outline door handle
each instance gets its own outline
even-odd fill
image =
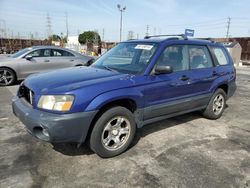
[[[71,62],[75,60],[71,59],[70,62],[71,60]]]
[[[219,74],[215,71],[213,71],[212,76],[217,76]]]
[[[44,60],[44,62],[50,62],[50,60]]]
[[[190,78],[185,75],[183,75],[180,79],[180,80],[185,81],[190,80],[188,79]]]

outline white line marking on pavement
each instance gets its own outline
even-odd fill
[[[18,88],[19,88],[19,85],[14,85],[16,86],[9,86],[5,87],[12,93],[12,95],[16,96]]]
[[[4,118],[0,118],[0,121],[4,121],[10,119],[6,117]]]

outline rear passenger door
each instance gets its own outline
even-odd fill
[[[190,70],[191,72],[189,81],[192,85],[193,91],[193,97],[198,96],[202,97],[203,95],[207,100],[211,97],[209,95],[211,86],[213,82],[216,78],[215,69],[211,54],[207,46],[203,45],[188,45],[189,58]],[[205,99],[204,102],[208,102]],[[205,96],[207,95],[208,97]]]
[[[71,53],[64,50],[58,49],[51,49],[51,56],[50,60],[52,69],[54,69],[70,67],[74,66],[75,58],[75,56]]]

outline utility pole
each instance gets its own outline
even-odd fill
[[[161,28],[158,28],[158,35],[161,35]]]
[[[134,32],[130,30],[129,32],[128,30],[128,40],[130,40],[134,39]]]
[[[51,19],[49,13],[47,13],[47,18],[46,16],[47,23],[46,27],[47,25],[47,37],[50,38],[48,37],[52,36],[52,31],[51,27],[52,29],[51,23]]]
[[[105,30],[103,27],[102,34],[102,40],[104,43]]]
[[[229,38],[229,34],[231,22],[231,17],[228,17],[227,20],[227,27],[226,38]]]
[[[69,32],[68,25],[68,15],[66,11],[65,15],[66,19],[66,38],[68,39]]]
[[[0,20],[0,32],[2,33],[0,37],[3,38],[5,37],[6,39],[6,24],[5,20],[1,19]],[[1,23],[2,23],[2,24],[1,25]]]
[[[154,26],[154,35],[156,35],[156,28]]]
[[[149,36],[149,25],[146,25],[146,31],[145,36]]]
[[[118,4],[117,7],[120,12],[120,43],[122,39],[122,13],[125,12],[126,8],[126,6],[122,7],[120,6],[122,5]]]
[[[97,45],[98,45],[98,37],[99,33],[97,29],[93,31],[95,32],[94,36],[94,44]]]

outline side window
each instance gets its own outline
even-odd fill
[[[71,53],[63,50],[56,49],[52,49],[52,56],[75,56]]]
[[[173,45],[175,46],[170,46],[165,49],[160,56],[156,64],[156,65],[165,66],[171,66],[173,70],[173,71],[177,71],[188,70],[189,68],[188,62],[189,63],[188,59],[187,46],[185,45]]]
[[[62,50],[52,49],[52,56],[63,56],[63,51]]]
[[[43,52],[44,57],[49,57],[50,55],[50,49],[45,49]]]
[[[208,68],[213,66],[211,57],[207,48],[208,47],[202,46],[194,46],[190,45],[189,48],[189,55],[190,69],[197,69],[204,68]]]
[[[218,47],[214,47],[213,50],[219,64],[220,65],[225,65],[229,64],[228,58],[223,49]]]
[[[38,57],[42,57],[42,50],[36,50],[26,55],[27,56]]]

